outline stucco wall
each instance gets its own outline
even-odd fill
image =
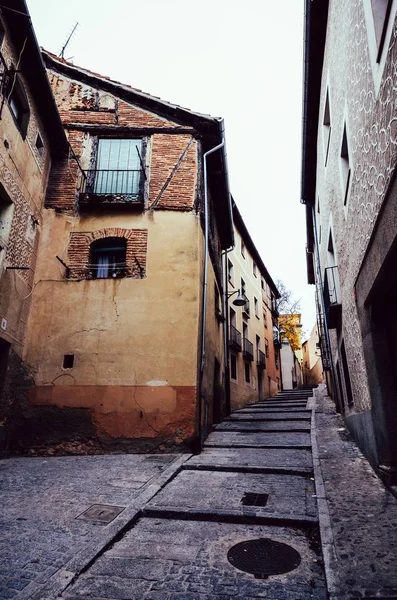
[[[199,314],[199,221],[195,215],[166,212],[128,216],[123,219],[124,227],[147,230],[148,245],[146,278],[140,279],[104,279],[75,281],[66,279],[56,257],[68,243],[70,231],[83,231],[114,227],[119,221],[119,216],[88,217],[78,220],[47,210],[44,233],[24,357],[34,374],[36,387],[31,391],[30,400],[32,404],[87,408],[91,414],[99,435],[114,437],[158,437],[180,441],[193,435],[196,391],[197,341]],[[74,354],[73,369],[63,369],[64,354]]]
[[[366,0],[331,0],[330,4],[322,83],[319,119],[317,175],[317,195],[321,212],[316,206],[316,215],[319,234],[321,229],[321,257],[322,269],[327,265],[327,250],[329,231],[333,231],[336,261],[338,265],[343,313],[340,334],[333,330],[331,336],[334,360],[340,359],[339,342],[344,337],[355,405],[346,410],[353,413],[368,410],[371,404],[362,346],[361,332],[355,302],[354,285],[376,221],[395,168],[397,155],[397,133],[395,113],[396,90],[394,85],[397,60],[397,30],[395,21],[396,3],[392,3],[391,15],[384,54],[379,65],[374,62],[373,31],[370,3]],[[340,165],[340,152],[344,121],[346,123],[351,165],[351,183],[346,205],[344,207]],[[327,165],[325,165],[325,147],[322,127],[327,87],[329,91],[331,134]]]
[[[233,266],[233,275],[229,281],[228,293],[236,292],[241,287],[241,278],[246,282],[246,295],[250,302],[250,318],[246,317],[242,308],[233,305],[233,300],[237,297],[237,293],[230,297],[228,306],[236,312],[236,327],[243,337],[243,322],[247,324],[248,338],[253,345],[254,361],[248,361],[250,365],[250,383],[246,382],[243,352],[229,351],[237,357],[237,379],[231,379],[231,409],[239,408],[250,402],[254,402],[267,397],[274,395],[278,391],[277,382],[280,373],[275,364],[275,349],[273,343],[273,327],[270,296],[270,290],[264,276],[256,265],[254,274],[254,260],[247,247],[244,248],[244,257],[241,251],[242,236],[235,226],[235,248],[227,255]],[[257,369],[256,336],[260,338],[259,349],[265,354],[268,347],[268,355],[266,359],[266,369]],[[257,302],[257,315],[255,311],[255,298]],[[259,378],[262,382],[260,395],[260,388]],[[262,289],[262,279],[264,283],[264,289]]]

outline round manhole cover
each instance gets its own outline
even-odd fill
[[[237,569],[253,574],[256,578],[263,579],[271,575],[276,575],[286,573],[293,570],[298,567],[301,561],[300,554],[293,548],[289,545],[266,538],[260,538],[239,543],[232,547],[228,552],[227,557],[230,563]]]

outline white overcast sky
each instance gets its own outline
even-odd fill
[[[65,57],[82,66],[185,107],[225,119],[227,148],[231,190],[253,239],[273,279],[280,278],[301,302],[304,328],[310,331],[315,322],[314,287],[306,284],[304,207],[300,203],[300,180],[303,34],[303,0],[199,0],[66,0],[27,0],[39,44],[57,55],[76,21],[80,24],[65,53]]]

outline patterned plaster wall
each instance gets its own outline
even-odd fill
[[[397,20],[393,25],[389,44],[384,50],[387,55],[379,91],[376,91],[370,57],[368,22],[365,17],[363,0],[330,0],[319,118],[317,175],[317,198],[320,204],[320,213],[316,212],[319,226],[321,225],[321,247],[320,251],[322,270],[327,264],[327,247],[331,221],[342,295],[343,315],[343,332],[353,390],[356,411],[366,410],[371,406],[361,340],[361,333],[355,304],[354,285],[382,204],[396,164],[397,150]],[[344,207],[340,165],[341,140],[345,121],[346,125],[352,173],[347,203]],[[331,128],[331,137],[327,165],[325,166],[323,119],[327,86],[329,95]],[[337,339],[334,331],[332,337],[334,357],[337,353]]]

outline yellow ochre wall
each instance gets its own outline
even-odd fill
[[[99,436],[171,439],[178,443],[194,434],[196,390],[197,346],[200,298],[199,273],[199,238],[202,232],[196,214],[165,211],[123,216],[122,223],[125,228],[148,229],[148,241],[146,275],[144,279],[106,279],[75,281],[65,279],[56,255],[61,255],[72,231],[89,231],[115,227],[121,222],[118,215],[79,218],[58,214],[48,209],[45,217],[43,236],[24,357],[28,365],[33,369],[36,386],[30,392],[30,404],[86,408],[92,417]],[[73,369],[63,369],[63,354],[75,354]]]

